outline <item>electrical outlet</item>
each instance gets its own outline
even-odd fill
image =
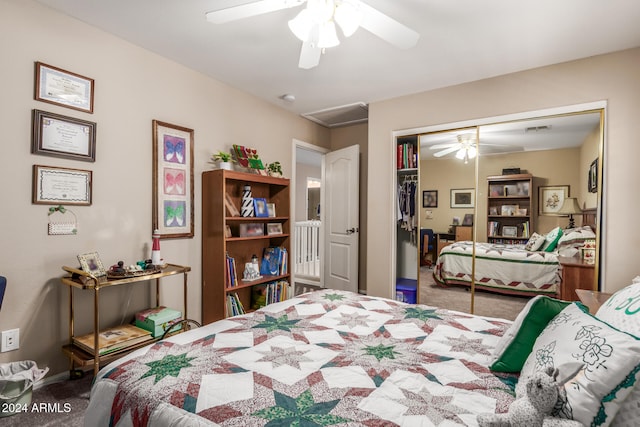
[[[5,352],[19,349],[19,329],[13,329],[11,330],[1,331],[0,352]]]

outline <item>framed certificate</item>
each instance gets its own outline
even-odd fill
[[[78,119],[34,109],[32,119],[33,123],[32,132],[32,153],[92,162],[95,162],[96,130],[96,123]]]
[[[92,171],[88,170],[84,170],[37,165],[33,165],[32,203],[37,204],[57,204],[80,205],[91,205],[92,201]]]
[[[49,65],[40,62],[36,62],[35,83],[35,99],[41,101],[59,105],[70,108],[90,113],[93,113],[94,87],[94,80],[84,76],[74,73]]]

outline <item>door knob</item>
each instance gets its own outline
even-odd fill
[[[356,232],[358,232],[358,228],[354,227],[353,227],[350,229],[346,230],[346,234],[348,235],[352,234]]]

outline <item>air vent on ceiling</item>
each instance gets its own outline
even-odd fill
[[[552,126],[550,125],[543,125],[541,126],[537,126],[529,127],[525,128],[525,133],[534,132],[550,131]]]
[[[368,106],[364,103],[356,103],[347,105],[325,109],[309,113],[302,114],[302,116],[323,126],[330,128],[354,124],[368,121]]]

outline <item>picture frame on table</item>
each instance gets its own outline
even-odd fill
[[[31,153],[90,162],[95,162],[96,144],[96,124],[97,123],[35,109],[32,112],[32,138]]]
[[[153,161],[152,222],[153,230],[158,230],[161,239],[174,238],[192,238],[194,234],[194,219],[193,158],[194,130],[153,119],[152,124],[153,150]]]
[[[565,199],[569,197],[570,193],[570,185],[557,185],[555,186],[539,186],[539,197],[538,201],[539,209],[538,215],[557,216],[564,216],[558,212],[562,207]]]
[[[93,114],[94,92],[95,83],[94,79],[37,61],[35,64],[35,91],[34,100],[45,102]]]
[[[264,198],[255,198],[253,199],[254,209],[254,216],[257,217],[268,217],[269,215],[266,199]]]
[[[472,214],[465,214],[462,221],[462,226],[472,226],[473,224],[474,215]]]
[[[32,204],[75,205],[85,205],[87,206],[92,204],[92,171],[86,170],[67,168],[38,165],[33,165],[32,194]]]
[[[106,276],[107,274],[106,270],[103,265],[97,252],[93,252],[84,254],[77,255],[78,260],[83,271],[96,277]]]
[[[475,204],[475,189],[471,188],[465,188],[463,189],[451,189],[450,200],[450,208],[473,208]]]
[[[267,235],[279,235],[283,234],[282,224],[280,223],[268,223],[267,225],[266,223],[267,231]]]
[[[436,190],[425,190],[427,191],[423,191],[423,208],[437,208],[438,206],[438,191]]]

